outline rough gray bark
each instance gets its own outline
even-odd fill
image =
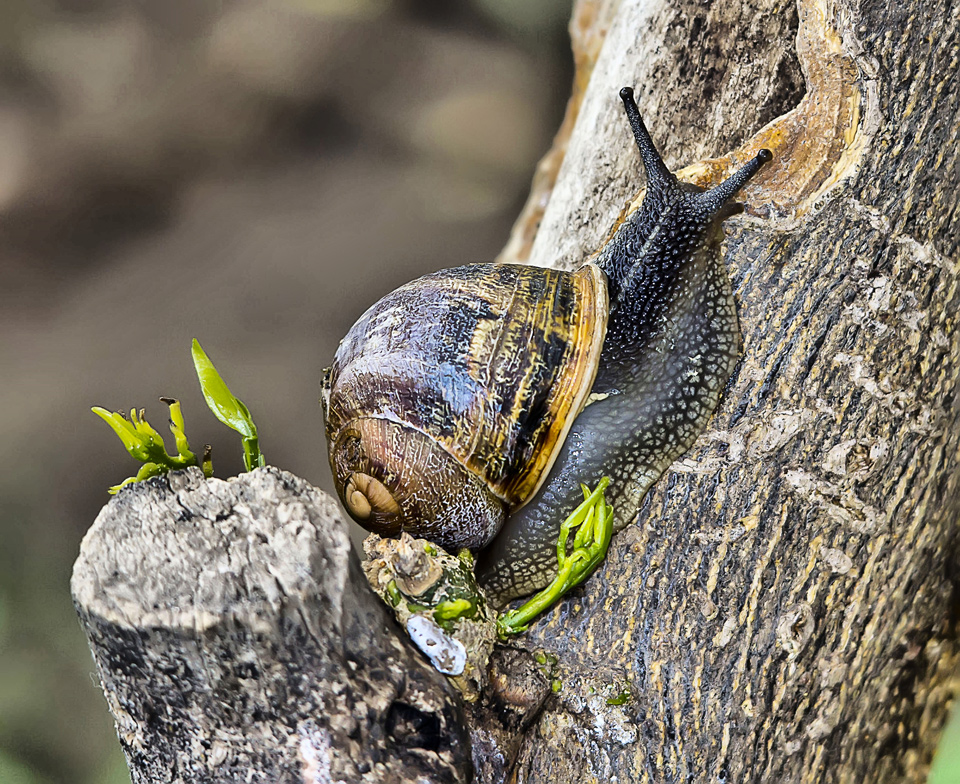
[[[470,748],[461,707],[452,689],[411,644],[367,585],[335,502],[300,479],[268,467],[226,482],[204,479],[198,468],[127,487],[105,507],[83,542],[72,580],[72,592],[135,784],[222,782],[467,782],[470,777]]]

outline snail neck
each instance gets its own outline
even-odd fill
[[[642,206],[623,223],[595,262],[607,274],[610,314],[604,352],[615,351],[622,352],[638,346],[659,330],[682,280],[684,268],[695,254],[702,252],[708,241],[718,236],[719,216],[705,214],[678,188],[672,192],[649,192]]]

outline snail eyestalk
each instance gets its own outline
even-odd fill
[[[699,200],[709,209],[717,211],[727,202],[733,198],[736,194],[757,172],[763,165],[771,161],[773,156],[770,150],[764,148],[721,183],[713,188],[699,195]]]
[[[232,393],[197,340],[193,338],[192,347],[192,356],[203,394],[209,408],[218,420],[241,435],[244,453],[245,470],[249,471],[266,465],[264,457],[260,451],[257,428],[246,405]]]
[[[603,477],[593,492],[583,485],[584,500],[561,525],[557,545],[557,575],[549,585],[519,607],[501,614],[497,622],[498,633],[502,638],[524,632],[538,615],[548,609],[568,592],[586,579],[606,556],[613,530],[613,508],[606,503],[604,492],[610,482],[609,477]],[[568,554],[567,545],[572,529],[576,529],[572,549]]]
[[[676,178],[667,168],[659,154],[641,117],[638,106],[635,100],[633,88],[625,87],[620,90],[619,95],[624,105],[625,111],[647,175],[649,188],[661,187],[664,183],[675,182]]]
[[[170,410],[170,429],[174,437],[177,450],[177,455],[168,455],[161,435],[146,421],[144,410],[131,409],[129,419],[122,413],[110,412],[100,407],[93,407],[92,411],[103,419],[115,432],[131,455],[144,464],[136,475],[109,489],[110,494],[115,494],[127,484],[137,482],[175,470],[198,465],[197,457],[190,449],[184,430],[184,422],[179,401],[164,396],[161,401],[168,405]],[[202,467],[206,476],[212,476],[212,465],[206,452]]]

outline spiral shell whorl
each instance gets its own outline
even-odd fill
[[[479,548],[493,538],[508,513],[522,506],[534,493],[549,470],[571,424],[584,403],[594,379],[607,321],[605,275],[592,265],[575,274],[513,265],[477,264],[434,273],[395,290],[367,311],[343,340],[325,382],[324,398],[327,434],[336,487],[348,511],[362,526],[388,537],[404,530],[446,546]]]
[[[505,504],[492,493],[483,480],[471,472],[427,435],[396,422],[378,418],[360,417],[349,423],[331,449],[335,483],[345,508],[363,526],[385,536],[395,536],[404,531],[426,538],[454,551],[462,547],[476,548],[490,540],[502,526],[506,513]]]

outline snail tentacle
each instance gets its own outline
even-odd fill
[[[762,165],[773,159],[770,150],[764,148],[758,151],[755,157],[750,160],[721,183],[709,190],[697,195],[696,199],[707,209],[713,212],[718,212],[756,173]]]
[[[676,183],[676,177],[671,173],[662,160],[643,121],[631,87],[623,87],[619,93],[646,172],[648,189],[668,187],[672,183]]]

